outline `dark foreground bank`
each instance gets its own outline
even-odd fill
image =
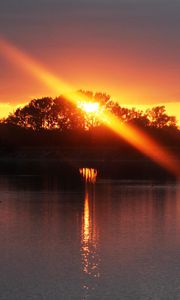
[[[158,180],[175,179],[175,176],[159,165],[148,158],[135,151],[127,152],[118,151],[118,149],[113,151],[105,149],[95,149],[91,151],[87,149],[57,148],[40,148],[36,149],[30,148],[25,148],[21,149],[13,149],[9,151],[1,153],[0,158],[0,174],[31,175],[58,176],[63,181],[71,181],[72,185],[77,186],[81,184],[82,180],[79,172],[80,168],[93,168],[97,170],[98,174],[98,179],[102,179],[139,180],[152,180],[156,179]],[[180,164],[180,161],[177,156],[176,164]]]

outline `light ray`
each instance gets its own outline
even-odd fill
[[[168,170],[175,175],[179,177],[180,175],[180,168],[179,164],[174,156],[144,132],[132,126],[124,124],[117,118],[111,113],[106,111],[102,111],[97,117],[100,122],[104,122],[107,126],[119,136],[121,137],[134,147],[144,154],[149,157],[157,163]],[[5,39],[0,39],[0,50],[2,53],[4,55],[14,63],[18,64],[18,66],[27,71],[39,80],[44,83],[55,91],[59,94],[65,94],[67,100],[72,102],[73,104],[78,105],[79,101],[84,101],[83,97],[78,93],[74,92],[74,88],[66,83],[62,80],[53,75],[40,65],[33,59],[10,43],[4,40]]]
[[[75,88],[71,85],[68,84],[58,77],[54,76],[53,74],[49,72],[40,64],[33,59],[28,55],[9,42],[4,39],[0,38],[0,51],[6,58],[11,60],[15,65],[29,73],[40,81],[45,84],[52,89],[52,91],[57,93],[59,95],[60,93],[66,96],[69,100],[75,104],[80,100],[84,100],[83,98],[81,99],[80,95],[75,92]]]
[[[119,119],[110,113],[106,112],[104,113],[103,113],[101,117],[104,123],[109,127],[118,135],[125,140],[135,148],[150,158],[161,166],[168,170],[173,174],[178,177],[180,176],[180,167],[179,162],[175,156],[167,150],[166,150],[158,143],[147,134],[145,132],[134,126],[123,123],[121,123]]]

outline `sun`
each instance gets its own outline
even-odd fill
[[[86,102],[80,102],[78,106],[80,108],[85,112],[88,113],[93,114],[93,113],[97,114],[99,111],[100,106],[98,102],[92,102],[88,101]]]

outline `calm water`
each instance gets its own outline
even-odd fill
[[[135,300],[158,299],[180,299],[180,185],[172,183],[135,182],[131,181],[105,180],[99,179],[96,170],[79,170],[85,181],[76,188],[70,184],[61,184],[62,177],[34,176],[0,176],[0,268],[1,272],[0,281],[0,299],[14,300],[43,299],[130,299]]]

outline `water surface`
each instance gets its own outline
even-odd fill
[[[1,272],[0,287],[0,299],[14,300],[29,299],[129,299],[135,300],[158,299],[180,299],[180,185],[174,182],[124,181],[98,178],[98,174],[96,170],[91,171],[79,170],[85,181],[74,185],[71,178],[64,184],[64,178],[60,176],[32,175],[4,175],[0,177],[0,268]]]

